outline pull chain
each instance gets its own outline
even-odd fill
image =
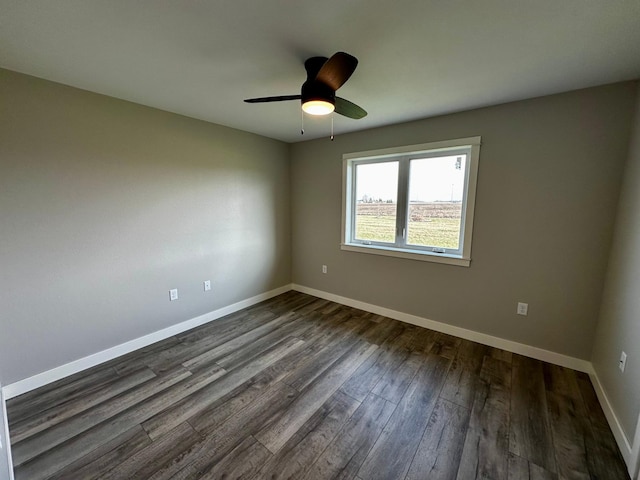
[[[334,118],[332,113],[331,118],[331,135],[330,137],[331,141],[334,141]]]
[[[301,135],[304,135],[304,113],[302,109],[300,110],[301,114]]]

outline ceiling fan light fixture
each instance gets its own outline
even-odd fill
[[[315,99],[305,101],[302,105],[302,109],[305,113],[318,116],[327,115],[331,113],[335,110],[335,105],[327,100],[321,100]]]

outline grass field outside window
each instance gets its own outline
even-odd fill
[[[427,246],[435,246],[455,249],[459,247],[459,238],[462,202],[431,202],[410,204],[407,243],[409,244]],[[394,243],[395,239],[395,220],[396,205],[392,203],[358,203],[356,207],[356,233],[355,237],[359,240]]]

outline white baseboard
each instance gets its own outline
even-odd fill
[[[587,373],[592,371],[591,365],[589,361],[576,358],[509,340],[424,318],[333,294],[293,283],[292,288],[297,291],[377,314],[415,325],[469,340],[508,351]]]
[[[291,290],[293,286],[289,284],[255,296],[163,329],[82,358],[5,386],[2,389],[5,399],[9,399],[105,362],[181,333],[258,303]]]
[[[13,464],[12,459],[10,439],[8,424],[8,418],[6,408],[5,397],[2,391],[2,388],[0,388],[0,404],[2,423],[0,426],[3,430],[3,438],[4,440],[0,454],[4,456],[7,463],[8,468],[9,476],[8,480],[14,480]],[[0,471],[0,476],[2,473]]]
[[[613,409],[606,393],[596,372],[593,368],[589,374],[597,396],[617,443],[628,469],[631,478],[635,478],[638,459],[638,450],[640,450],[640,420],[636,430],[635,438],[632,445],[629,441]]]
[[[631,465],[635,465],[635,467],[630,467],[630,470],[634,470],[634,472],[631,472],[631,477],[636,480],[640,480],[640,414],[638,420],[636,427],[633,445],[632,450],[631,461]]]

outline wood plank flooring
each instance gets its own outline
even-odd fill
[[[354,479],[358,480],[477,479],[509,480],[538,479],[628,479],[627,471],[587,375],[295,292],[290,292],[8,401],[8,411],[16,480],[70,479],[76,480],[111,479]]]

